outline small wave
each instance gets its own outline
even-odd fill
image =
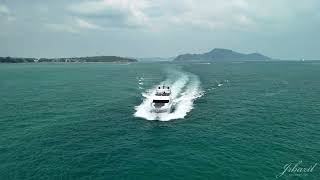
[[[210,65],[212,63],[195,63],[193,64],[204,65]]]
[[[143,84],[144,86],[144,78],[142,77],[138,78],[137,77],[138,82],[138,86],[139,84],[138,89],[143,90],[144,89]]]
[[[168,121],[176,119],[181,119],[185,117],[193,108],[194,100],[202,96],[203,94],[200,87],[200,82],[197,76],[193,74],[177,71],[170,71],[167,80],[163,81],[159,85],[165,84],[170,86],[172,91],[173,104],[174,108],[173,112],[161,113],[157,113],[151,112],[152,108],[151,105],[152,101],[152,97],[154,94],[158,85],[153,87],[142,93],[142,95],[144,98],[143,102],[139,105],[135,107],[136,112],[135,112],[134,116],[150,120]]]

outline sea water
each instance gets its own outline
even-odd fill
[[[239,63],[183,64],[161,63],[105,64],[0,64],[0,179],[221,179],[274,179],[282,172],[285,165],[302,161],[301,166],[310,166],[320,162],[320,120],[320,67],[318,62],[243,62]],[[150,93],[160,84],[171,85],[175,104],[175,111],[158,116],[149,111]],[[319,179],[319,167],[315,167],[314,171],[303,174],[286,172],[281,178],[294,178]]]

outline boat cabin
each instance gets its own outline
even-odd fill
[[[171,90],[169,86],[163,86],[165,85],[162,86],[158,86],[158,87],[156,91],[156,96],[170,96],[171,92]]]

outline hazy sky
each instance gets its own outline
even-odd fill
[[[54,57],[59,57],[103,55],[115,55],[135,57],[169,57],[188,52],[193,53],[205,52],[217,47],[231,49],[242,52],[259,52],[275,58],[295,58],[320,59],[320,0],[314,0],[170,0],[49,0],[0,0],[0,56]]]

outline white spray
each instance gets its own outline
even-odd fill
[[[152,100],[152,96],[155,92],[158,85],[141,94],[144,98],[143,102],[138,106],[135,107],[136,111],[134,115],[136,117],[140,117],[149,120],[169,121],[171,120],[184,118],[193,108],[193,103],[195,99],[201,97],[203,93],[200,88],[200,82],[197,76],[190,73],[186,73],[178,71],[169,71],[168,79],[160,83],[159,85],[168,85],[171,87],[173,102],[174,110],[173,112],[159,113],[152,112],[151,104],[153,99]]]

